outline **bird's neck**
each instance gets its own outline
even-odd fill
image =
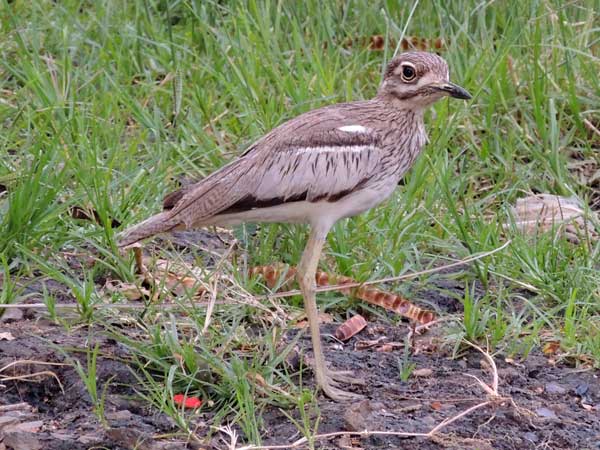
[[[390,155],[396,163],[397,167],[396,175],[399,179],[412,165],[423,149],[428,140],[424,124],[424,112],[422,109],[398,108],[396,104],[392,104],[385,102],[378,102],[381,108],[381,117],[387,117],[383,124],[385,129],[380,130],[385,140],[384,144],[385,148],[389,149]]]
[[[376,98],[373,102],[377,105],[378,115],[381,119],[381,131],[383,135],[390,135],[390,138],[398,142],[402,142],[404,146],[406,140],[419,147],[424,146],[427,141],[427,137],[424,125],[424,110],[421,108],[410,108],[405,105],[402,107],[396,102],[384,101],[380,98]]]

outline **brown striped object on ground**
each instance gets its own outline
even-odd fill
[[[434,320],[434,315],[432,311],[422,309],[410,302],[410,301],[399,295],[368,286],[361,286],[357,288],[339,289],[343,294],[355,297],[366,302],[396,313],[402,316],[420,323],[425,324]],[[283,286],[289,286],[296,278],[296,267],[279,264],[272,264],[274,265],[256,266],[249,269],[249,276],[260,276],[264,278],[266,285],[270,288],[274,288],[279,282]],[[317,271],[315,279],[317,286],[343,285],[357,282],[349,277],[325,272],[321,271]]]

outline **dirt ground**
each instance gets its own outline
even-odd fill
[[[40,362],[65,363],[65,358],[56,346],[68,349],[83,348],[89,336],[88,328],[73,329],[70,333],[31,312],[18,320],[4,320],[0,329],[15,339],[0,341],[0,375],[14,377],[43,372],[30,379],[0,380],[0,449],[86,449],[90,448],[141,449],[227,448],[215,438],[203,448],[177,437],[177,428],[171,419],[140,401],[135,392],[136,380],[129,367],[121,361],[127,357],[126,350],[112,339],[97,335],[103,357],[98,360],[99,391],[107,380],[111,379],[106,396],[106,418],[110,428],[103,428],[93,413],[87,392],[81,379],[71,365],[44,365]],[[484,391],[468,373],[490,384],[492,376],[484,356],[476,350],[466,350],[461,357],[453,359],[435,343],[439,340],[434,329],[418,337],[413,344],[418,353],[410,358],[416,367],[406,382],[401,382],[398,361],[404,355],[402,347],[408,328],[373,322],[365,330],[343,345],[331,338],[325,338],[326,353],[336,368],[354,370],[367,384],[352,388],[365,396],[365,400],[341,405],[320,396],[321,419],[319,433],[364,429],[386,431],[427,432],[446,418],[452,417],[486,399]],[[498,367],[500,395],[513,399],[479,409],[445,427],[434,439],[387,436],[372,436],[360,438],[338,437],[317,442],[317,448],[392,449],[414,448],[427,449],[593,449],[600,448],[600,388],[597,371],[576,369],[566,365],[554,364],[544,355],[534,352],[524,361],[513,360],[502,355],[493,355]],[[301,437],[297,429],[278,408],[273,408],[264,412],[265,435],[263,444],[288,444]],[[206,434],[211,412],[202,412],[195,417],[199,435]],[[299,343],[310,354],[310,340],[305,333]],[[333,334],[336,324],[325,324],[322,331],[325,336]],[[33,361],[8,367],[12,362],[25,360]],[[305,382],[311,386],[310,374],[305,374]],[[297,330],[288,332],[290,340]]]
[[[140,399],[136,377],[126,362],[130,356],[127,349],[98,328],[74,327],[70,331],[49,321],[38,309],[10,310],[0,320],[0,450],[69,450],[93,448],[159,450],[228,448],[214,433],[203,444],[193,443],[182,437],[172,419]],[[402,381],[400,367],[409,326],[405,321],[399,326],[373,320],[364,330],[343,344],[333,338],[337,323],[323,324],[321,330],[328,359],[336,369],[353,370],[366,384],[348,387],[364,396],[364,400],[339,405],[319,395],[320,419],[318,433],[371,430],[417,433],[426,433],[441,422],[489,399],[473,376],[491,385],[493,373],[483,354],[473,348],[464,348],[458,357],[452,358],[451,349],[443,343],[447,331],[443,322],[410,340],[413,353],[409,362],[415,365],[406,381]],[[504,449],[600,449],[600,394],[599,371],[554,362],[552,356],[535,351],[522,360],[501,354],[493,354],[499,379],[498,392],[503,400],[476,410],[445,426],[434,438],[375,435],[364,437],[341,436],[316,441],[315,447],[321,449]],[[101,348],[97,364],[98,392],[102,392],[106,383],[105,417],[108,427],[102,426],[93,411],[88,392],[76,370],[68,362],[63,352],[73,355],[86,348],[91,334]],[[273,407],[262,412],[265,433],[262,445],[288,445],[303,436],[279,408]],[[436,286],[413,292],[416,298],[423,299],[445,315],[460,312],[462,305],[455,299],[462,289],[462,283],[438,278]],[[176,233],[171,243],[190,249],[190,240],[223,253],[227,247],[225,240],[216,240],[204,232]],[[203,409],[190,418],[199,437],[208,436],[213,412]],[[60,302],[74,302],[63,287],[46,283]],[[309,335],[305,331],[299,341],[300,351],[310,360],[311,348]],[[315,386],[310,371],[305,371],[302,378],[306,386]],[[301,331],[291,328],[284,337],[290,341]],[[86,368],[85,353],[80,352],[81,363]],[[41,287],[33,283],[28,288],[32,292]],[[297,410],[287,412],[299,420]]]

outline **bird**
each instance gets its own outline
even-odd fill
[[[349,371],[334,371],[327,366],[319,330],[315,275],[327,235],[334,224],[342,219],[358,215],[380,204],[390,196],[427,143],[424,115],[426,109],[445,96],[466,100],[472,97],[465,89],[450,81],[448,64],[440,55],[418,51],[402,53],[392,58],[386,67],[376,95],[371,99],[329,105],[306,112],[278,126],[253,143],[240,156],[201,180],[165,196],[162,211],[118,234],[118,246],[123,249],[131,248],[143,240],[161,233],[215,225],[225,227],[248,223],[293,223],[308,224],[310,232],[297,269],[297,280],[302,294],[310,331],[314,357],[314,372],[317,385],[327,397],[335,401],[348,401],[362,396],[341,389],[342,384],[358,382]]]

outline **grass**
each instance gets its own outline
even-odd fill
[[[524,236],[511,224],[510,205],[530,191],[580,197],[587,204],[598,194],[570,168],[573,160],[596,161],[600,138],[588,125],[600,126],[599,1],[564,2],[545,0],[524,2],[422,1],[410,15],[411,3],[388,1],[365,2],[269,1],[220,2],[132,0],[126,3],[111,1],[15,2],[0,5],[0,229],[3,273],[1,303],[16,303],[31,295],[22,286],[37,280],[65,285],[79,308],[77,321],[102,326],[108,313],[93,306],[104,301],[99,281],[107,277],[134,280],[132,259],[119,255],[115,245],[116,223],[128,226],[159,210],[162,195],[177,187],[177,178],[200,178],[235,157],[262,134],[293,116],[322,105],[372,97],[402,29],[410,36],[444,40],[443,56],[448,60],[453,79],[475,94],[472,102],[443,101],[426,118],[431,143],[387,204],[366,214],[338,224],[329,236],[323,268],[363,280],[415,271],[493,248],[510,238],[510,247],[457,273],[427,276],[395,288],[418,300],[417,293],[448,277],[463,284],[464,319],[447,330],[448,339],[458,343],[461,337],[491,344],[507,354],[524,356],[547,341],[559,341],[563,355],[600,367],[599,271],[600,245],[587,235],[576,245],[555,234]],[[278,346],[285,324],[273,324],[257,306],[217,305],[207,333],[202,333],[205,309],[184,298],[178,303],[189,319],[184,324],[149,303],[144,313],[127,312],[143,331],[133,338],[115,328],[105,330],[129,348],[148,402],[175,417],[180,428],[191,434],[186,418],[164,392],[195,392],[211,402],[215,426],[233,422],[241,428],[245,441],[259,443],[262,435],[261,413],[271,404],[299,410],[298,429],[307,435],[318,426],[318,406],[282,368]],[[307,235],[302,227],[272,225],[235,229],[248,265],[298,261]],[[321,305],[342,317],[359,305],[338,294],[321,295]],[[237,256],[222,269],[246,290],[261,292],[258,285],[237,274],[245,259]],[[95,264],[74,269],[66,263],[65,252],[94,255]],[[69,327],[55,307],[56,299],[44,288],[40,293],[54,318]],[[76,220],[69,212],[76,206],[97,212],[97,221]],[[376,33],[386,38],[384,51],[370,51],[366,40]],[[297,297],[279,305],[287,311],[297,310],[302,301]],[[177,251],[168,247],[157,251],[163,259],[178,259]],[[95,363],[98,350],[90,343],[89,353]],[[81,376],[90,381],[90,363]]]

